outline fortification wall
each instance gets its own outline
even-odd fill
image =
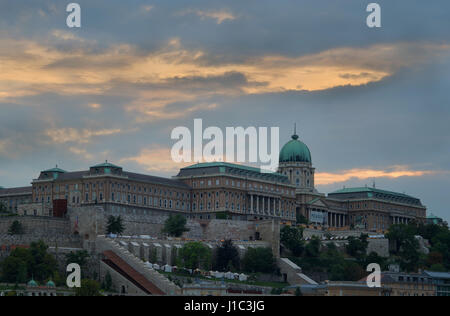
[[[82,246],[81,239],[80,237],[72,234],[70,227],[70,221],[66,219],[53,218],[47,217],[21,216],[17,216],[15,217],[10,217],[0,218],[0,245],[10,246],[11,245],[28,245],[32,242],[40,240],[44,241],[49,247],[72,247],[76,248]],[[23,230],[23,235],[9,235],[8,231],[13,222],[17,220],[22,224]]]
[[[70,226],[72,231],[77,230],[84,239],[94,240],[95,236],[105,234],[108,216],[122,216],[125,227],[124,235],[147,235],[158,238],[164,237],[161,232],[164,226],[164,222],[168,219],[169,215],[167,212],[156,211],[128,210],[119,212],[114,212],[110,210],[106,210],[101,207],[89,206],[69,209]],[[189,239],[214,240],[232,239],[235,240],[248,240],[255,239],[257,228],[255,222],[228,220],[220,220],[216,219],[210,220],[188,219],[186,227],[190,230],[182,236]]]

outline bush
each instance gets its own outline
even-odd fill
[[[221,271],[239,269],[240,267],[240,260],[238,251],[231,240],[225,240],[222,244],[217,250],[216,265],[215,269]]]
[[[171,215],[166,221],[163,228],[162,232],[174,237],[180,237],[184,234],[182,233],[189,231],[189,230],[186,226],[187,221],[185,217],[181,215],[177,214],[178,215]]]
[[[276,270],[276,266],[272,251],[270,248],[249,248],[243,260],[244,270],[251,273],[258,273],[256,272],[265,273],[274,273]]]
[[[180,257],[182,266],[188,269],[194,269],[201,268],[206,270],[210,269],[211,265],[211,250],[200,242],[189,242],[184,245],[180,250]]]

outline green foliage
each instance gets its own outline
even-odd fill
[[[419,243],[415,236],[417,233],[417,228],[413,225],[408,225],[401,224],[397,225],[392,225],[389,230],[386,236],[390,241],[395,243],[395,248],[393,252],[394,255],[398,256],[401,269],[409,272],[416,271],[419,266],[420,255],[419,250]]]
[[[108,270],[105,276],[102,286],[103,289],[107,291],[111,291],[112,289],[112,279],[111,275]]]
[[[57,263],[55,258],[47,252],[48,247],[41,241],[31,243],[30,248],[29,249],[21,248],[17,248],[11,252],[10,256],[5,259],[0,265],[2,273],[2,280],[5,282],[12,282],[23,283],[32,277],[41,282],[47,280],[52,277],[57,269]]]
[[[319,257],[320,253],[321,242],[319,238],[317,236],[313,236],[312,238],[307,244],[305,248],[305,252],[306,256],[311,258],[315,258]]]
[[[303,295],[299,286],[298,286],[295,291],[295,296],[303,296]]]
[[[387,258],[384,258],[380,256],[376,253],[374,252],[372,252],[366,257],[364,266],[368,267],[367,266],[372,263],[376,263],[380,265],[380,266],[383,271],[387,270],[388,266],[388,262]]]
[[[9,212],[6,206],[3,202],[0,202],[0,213],[9,213]]]
[[[9,256],[1,263],[2,277],[2,282],[17,283],[26,283],[28,275],[28,269],[26,260],[23,258],[15,256]]]
[[[393,250],[393,254],[397,255],[399,254],[402,247],[408,240],[411,240],[415,238],[416,231],[415,227],[411,225],[397,224],[398,225],[394,225],[390,226],[389,230],[386,236],[390,241],[391,242],[395,243],[395,249]]]
[[[120,235],[124,232],[125,228],[123,222],[123,220],[121,216],[115,217],[111,215],[111,216],[108,217],[107,228],[107,234],[113,234]]]
[[[85,250],[79,250],[81,251],[72,252],[72,251],[68,254],[66,254],[66,264],[77,263],[83,270],[83,268],[87,263],[87,259],[90,257],[88,252]]]
[[[180,254],[181,262],[183,267],[189,269],[194,269],[201,268],[207,270],[211,268],[211,250],[200,242],[189,242],[184,245],[180,250]]]
[[[17,220],[15,220],[11,225],[8,230],[8,234],[11,235],[21,235],[25,232],[24,231],[22,224]]]
[[[429,269],[430,271],[439,272],[447,272],[447,269],[441,264],[433,264]]]
[[[240,268],[240,260],[238,251],[231,240],[225,240],[222,244],[217,250],[216,265],[215,269],[221,271],[229,270],[229,271],[233,270],[233,271]]]
[[[263,248],[249,248],[243,259],[243,266],[245,271],[252,273],[258,273],[256,272],[265,273],[274,273],[275,269],[276,269],[275,260],[273,256],[272,250],[269,248]]]
[[[359,260],[363,260],[365,258],[367,250],[368,244],[368,235],[363,234],[358,238],[356,238],[352,236],[348,238],[348,244],[346,247],[347,253],[351,256]]]
[[[181,237],[183,233],[189,231],[189,230],[186,226],[187,221],[185,217],[179,214],[175,215],[171,215],[166,221],[163,228],[162,232],[174,237]]]
[[[100,285],[97,281],[88,279],[85,279],[81,280],[81,287],[75,289],[75,296],[81,296],[85,297],[92,296],[100,296]]]
[[[303,236],[303,230],[300,228],[293,227],[289,226],[285,226],[281,229],[280,236],[280,240],[283,245],[288,249],[291,251],[294,256],[298,256],[302,255],[305,246],[304,245],[304,241],[302,240]]]

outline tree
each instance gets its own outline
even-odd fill
[[[3,282],[18,283],[26,283],[27,279],[27,270],[28,270],[26,261],[22,258],[14,256],[10,256],[3,260],[1,264],[2,278],[1,278]]]
[[[413,239],[416,233],[416,227],[402,224],[397,224],[395,225],[391,225],[386,235],[390,242],[394,243],[395,247],[393,251],[394,255],[399,253],[401,248],[407,240],[409,240]]]
[[[399,257],[400,268],[409,272],[417,270],[420,262],[419,243],[415,236],[417,233],[417,226],[411,225],[406,225],[400,224],[398,225],[392,225],[386,235],[390,242],[395,242],[395,248],[393,253]]]
[[[211,250],[206,246],[200,242],[189,242],[184,245],[180,250],[180,255],[181,263],[184,268],[191,269],[195,269],[199,268],[206,269],[210,269],[211,263]]]
[[[167,233],[170,236],[177,237],[181,237],[183,233],[189,231],[189,230],[186,226],[187,221],[185,217],[179,214],[175,215],[171,215],[165,222],[164,227],[162,231],[163,233]]]
[[[285,226],[281,229],[280,236],[280,240],[283,245],[288,249],[291,251],[294,256],[301,256],[304,250],[303,233],[302,229],[294,227],[289,226]]]
[[[87,259],[90,257],[88,252],[85,250],[82,250],[74,252],[72,251],[68,254],[66,254],[66,264],[77,263],[82,269],[87,263]]]
[[[367,266],[372,263],[376,263],[380,265],[380,266],[383,271],[386,270],[387,266],[387,259],[380,256],[376,253],[375,252],[371,252],[366,258],[364,266],[368,267]]]
[[[56,260],[53,255],[47,253],[48,247],[43,241],[41,241],[31,243],[29,251],[31,252],[32,261],[29,267],[29,276],[34,276],[39,281],[43,281],[53,276],[54,272],[57,271],[57,264]]]
[[[263,248],[249,248],[246,253],[244,257],[243,262],[244,270],[251,273],[255,273],[259,272],[262,273],[273,273],[276,267],[275,262],[271,248]]]
[[[427,257],[427,265],[430,266],[437,264],[443,264],[443,256],[440,252],[434,251],[433,251],[429,253]]]
[[[359,260],[363,260],[365,258],[367,250],[368,244],[368,240],[367,242],[368,235],[364,234],[363,234],[358,238],[356,238],[352,236],[348,238],[348,243],[346,247],[347,253],[351,256]]]
[[[22,224],[19,221],[15,220],[11,225],[8,230],[8,234],[11,235],[21,235],[25,232],[24,231]]]
[[[107,234],[113,234],[120,235],[124,232],[125,228],[123,224],[123,220],[121,216],[115,217],[111,215],[111,216],[108,217],[107,230]]]
[[[81,287],[75,289],[75,296],[82,296],[86,297],[91,296],[100,296],[100,285],[97,281],[88,279],[85,279],[81,280]]]
[[[33,277],[38,281],[45,281],[52,277],[57,270],[57,263],[55,258],[47,252],[48,247],[41,241],[31,243],[30,248],[29,249],[21,248],[17,248],[12,251],[9,257],[6,258],[0,265],[2,272],[2,279],[8,282],[23,282],[32,277]]]
[[[429,270],[435,272],[447,272],[446,268],[441,264],[433,264],[430,268]]]
[[[111,275],[108,270],[105,276],[103,283],[103,287],[106,291],[110,291],[112,288],[112,279]]]
[[[311,240],[307,244],[305,248],[305,253],[307,257],[310,257],[314,258],[319,257],[320,253],[321,242],[319,238],[317,236],[313,236]]]
[[[240,265],[240,260],[238,251],[231,240],[225,240],[222,244],[217,250],[216,263],[216,269],[221,271],[228,270],[239,269]]]
[[[9,213],[7,208],[4,203],[0,201],[0,213]]]
[[[419,242],[414,236],[413,238],[409,238],[404,241],[401,248],[399,253],[400,261],[400,265],[403,270],[410,272],[417,271],[419,264],[420,259],[419,246]]]

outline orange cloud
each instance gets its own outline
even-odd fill
[[[145,149],[141,151],[138,155],[131,157],[124,158],[119,161],[122,163],[132,161],[144,166],[147,171],[152,172],[166,172],[170,173],[175,174],[180,170],[178,169],[191,165],[188,163],[175,163],[171,158],[171,148],[166,148],[159,147],[157,148],[149,149]]]
[[[79,143],[90,143],[91,138],[99,136],[107,136],[116,134],[121,133],[121,129],[112,129],[92,130],[86,129],[64,128],[58,129],[49,129],[45,131],[45,135],[48,136],[53,143],[61,144],[66,143],[72,142]]]
[[[385,178],[413,177],[418,177],[426,175],[436,174],[436,171],[424,170],[420,170],[416,171],[412,170],[409,170],[405,167],[400,166],[396,166],[389,171],[384,170],[364,169],[355,169],[345,170],[341,172],[333,173],[322,173],[320,172],[315,174],[315,185],[325,185],[347,181],[351,179],[357,179],[364,180],[362,179]]]
[[[76,41],[81,44],[79,48],[64,51],[32,40],[0,39],[0,57],[2,68],[0,75],[0,101],[12,102],[19,97],[51,92],[63,95],[92,95],[127,96],[133,100],[126,107],[127,111],[135,112],[138,120],[143,121],[169,119],[183,116],[193,111],[207,110],[210,105],[201,101],[213,96],[272,93],[294,90],[318,91],[346,85],[358,86],[381,80],[395,73],[399,68],[412,66],[450,52],[450,46],[420,43],[399,43],[383,44],[360,48],[336,48],[304,56],[292,57],[277,55],[268,55],[260,57],[250,57],[240,62],[218,63],[205,51],[184,49],[177,38],[171,40],[158,50],[144,54],[135,47],[127,44],[116,45],[102,51],[94,49],[98,43],[86,41],[64,31],[52,31],[52,37],[64,42]],[[174,113],[165,107],[176,102],[196,104]],[[230,74],[239,74],[234,78],[230,84]]]

